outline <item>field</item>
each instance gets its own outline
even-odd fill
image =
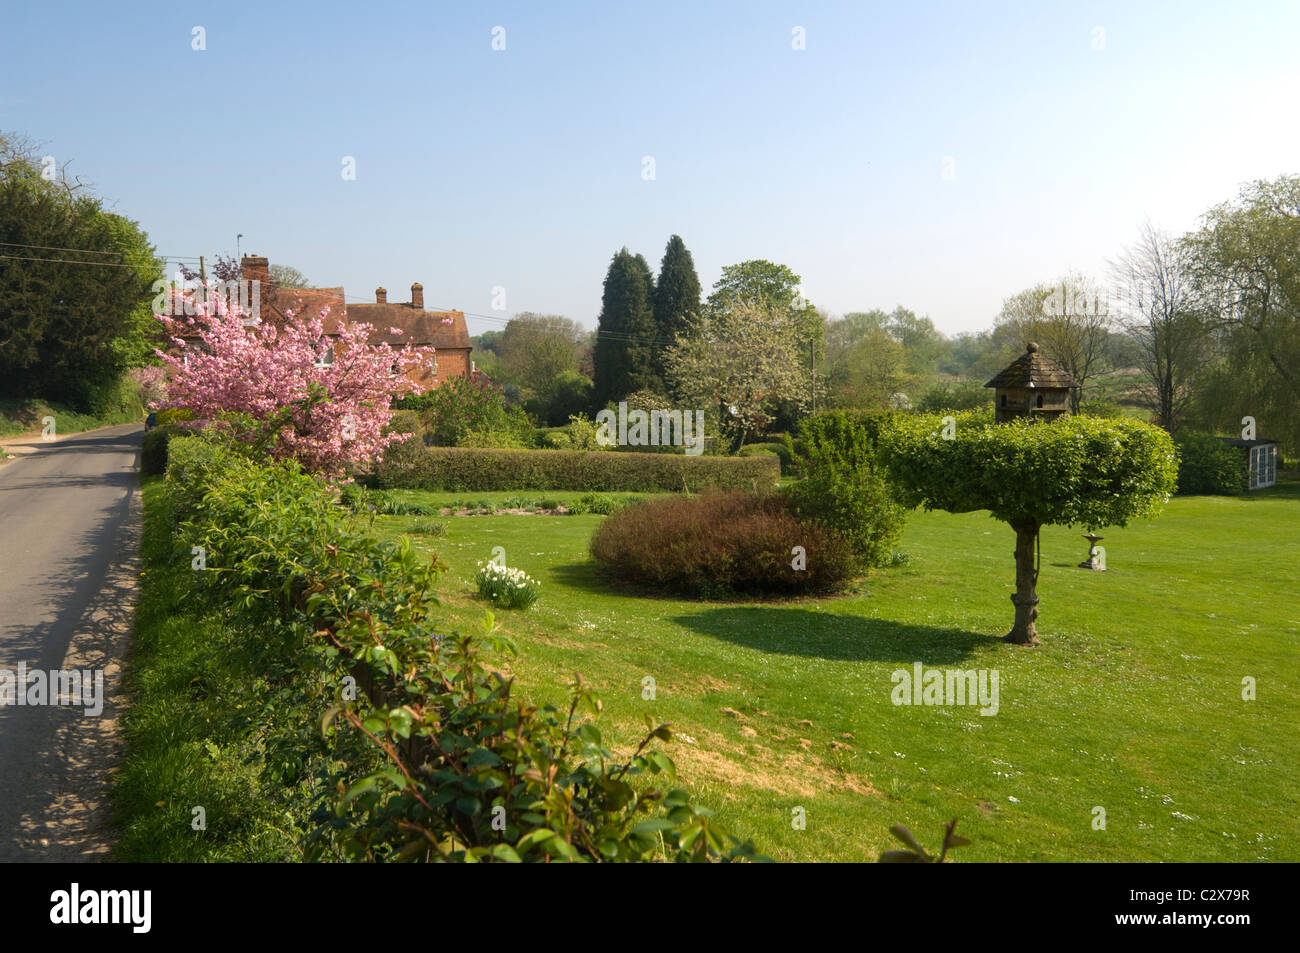
[[[904,822],[927,847],[936,844],[947,819],[974,842],[958,858],[975,861],[1243,861],[1300,859],[1294,806],[1300,796],[1294,729],[1300,722],[1300,607],[1293,588],[1300,551],[1300,482],[1246,498],[1174,498],[1159,519],[1103,531],[1108,572],[1077,569],[1088,547],[1077,531],[1052,526],[1043,530],[1038,649],[1015,648],[999,641],[1012,622],[1013,533],[984,514],[914,513],[902,542],[907,564],[875,573],[854,596],[806,601],[729,604],[650,598],[610,588],[587,555],[587,541],[603,516],[489,515],[439,517],[446,535],[410,537],[450,565],[441,596],[452,628],[473,629],[487,607],[473,592],[476,567],[502,546],[506,561],[542,581],[542,600],[525,612],[497,612],[498,623],[517,641],[519,656],[502,664],[535,701],[560,703],[575,672],[594,684],[605,703],[602,730],[623,745],[631,741],[646,712],[673,724],[680,737],[667,747],[683,778],[731,829],[777,860],[871,860],[891,843],[889,825]],[[984,717],[973,707],[894,705],[892,673],[926,667],[998,670],[998,713]],[[418,518],[379,516],[374,529],[398,535],[417,525]],[[407,492],[401,498],[442,507],[465,495]],[[1242,700],[1247,676],[1257,683],[1257,700]],[[806,829],[793,829],[795,808],[806,811]],[[654,700],[643,698],[646,677],[654,679]],[[512,494],[475,494],[498,504]]]

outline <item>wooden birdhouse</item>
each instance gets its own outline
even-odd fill
[[[1064,368],[1041,353],[1037,344],[1031,341],[1023,355],[984,385],[995,389],[995,403],[996,421],[1001,423],[1024,417],[1051,421],[1069,414],[1069,393],[1078,384]]]

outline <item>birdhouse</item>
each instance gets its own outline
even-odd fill
[[[1041,353],[1037,344],[1031,341],[1023,355],[984,385],[995,389],[995,420],[1001,423],[1025,417],[1049,422],[1069,414],[1069,391],[1078,385],[1068,371]]]

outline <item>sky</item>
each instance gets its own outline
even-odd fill
[[[625,245],[657,269],[670,234],[682,235],[707,293],[725,265],[760,257],[785,264],[802,277],[803,296],[833,314],[901,306],[929,316],[946,335],[988,328],[1007,296],[1074,271],[1099,278],[1146,221],[1179,234],[1249,181],[1300,172],[1300,2],[811,3],[807,2],[385,3],[4,2],[0,10],[0,130],[23,133],[88,180],[113,209],[139,222],[161,254],[184,260],[243,251],[300,269],[315,286],[345,286],[350,301],[370,301],[379,284],[400,301],[419,280],[428,307],[464,310],[473,334],[501,328],[518,311],[562,314],[594,328],[608,260]]]

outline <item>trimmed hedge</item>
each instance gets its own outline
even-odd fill
[[[174,424],[156,426],[145,433],[142,440],[140,471],[142,476],[157,476],[166,472],[169,458],[169,444],[172,437],[193,435],[193,430]]]
[[[780,460],[781,473],[786,476],[795,472],[795,456],[793,450],[783,442],[772,442],[756,443],[742,446],[738,452],[738,456],[745,457],[769,453],[777,455]]]
[[[736,458],[643,453],[613,453],[554,450],[516,450],[428,447],[408,442],[391,447],[376,467],[372,481],[377,487],[447,491],[546,490],[621,491],[643,492],[718,489],[766,489],[778,483],[780,474],[779,459],[769,455]]]
[[[1190,433],[1177,435],[1174,440],[1179,459],[1176,493],[1182,495],[1235,495],[1245,492],[1248,485],[1247,462],[1243,451],[1211,435]]]

